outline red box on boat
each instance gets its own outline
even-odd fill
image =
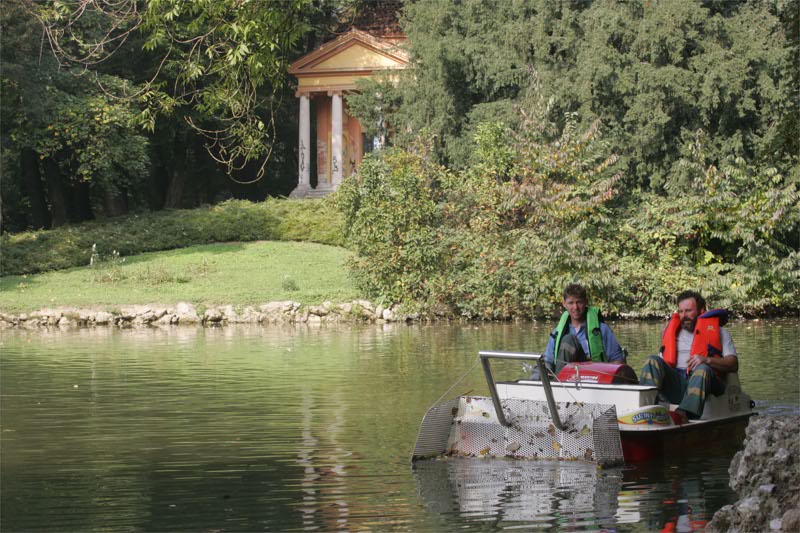
[[[564,382],[574,382],[578,381],[582,382],[606,384],[638,384],[638,379],[634,370],[629,366],[624,364],[610,363],[585,362],[581,363],[570,363],[565,366],[558,375],[558,380]]]

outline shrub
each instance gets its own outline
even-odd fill
[[[429,304],[436,299],[436,281],[443,269],[443,255],[441,234],[438,229],[441,219],[438,203],[441,183],[447,178],[443,167],[428,163],[423,146],[413,151],[390,149],[377,156],[369,156],[362,163],[358,174],[345,180],[336,196],[336,203],[343,213],[347,240],[359,254],[351,263],[358,286],[374,296],[380,302],[404,303],[411,307]]]
[[[662,316],[674,310],[674,294],[689,288],[703,291],[711,304],[743,314],[760,314],[800,308],[800,253],[797,248],[800,213],[797,183],[768,168],[761,168],[739,159],[726,161],[718,168],[705,159],[701,133],[684,162],[686,181],[674,184],[667,195],[622,190],[616,159],[602,139],[599,123],[578,132],[575,116],[568,116],[562,134],[550,138],[549,128],[523,117],[523,129],[517,133],[505,130],[502,124],[484,124],[476,131],[477,163],[456,175],[428,162],[423,152],[391,150],[365,160],[360,175],[346,181],[336,202],[343,212],[349,240],[359,255],[351,265],[360,287],[373,297],[435,314],[438,305],[472,318],[500,319],[523,316],[546,316],[560,310],[561,292],[568,283],[582,282],[607,315]]]
[[[212,206],[189,210],[168,210],[150,213],[137,214],[67,226],[45,231],[31,231],[15,234],[3,234],[0,241],[1,246],[0,275],[26,274],[89,265],[93,244],[101,255],[106,256],[115,251],[122,257],[150,251],[159,251],[217,242],[268,240],[293,240],[335,245],[343,245],[341,217],[328,200],[300,200],[272,199],[257,203],[241,200],[231,200]]]

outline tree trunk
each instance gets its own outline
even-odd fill
[[[188,159],[187,133],[179,129],[175,135],[173,156],[168,176],[169,181],[165,199],[164,208],[180,208],[186,177],[187,157]]]
[[[169,184],[165,200],[164,208],[178,208],[181,206],[181,202],[185,180],[185,168],[183,165],[179,165],[176,163],[169,175]]]
[[[67,221],[67,207],[63,181],[57,161],[51,157],[46,157],[44,161],[43,169],[44,171],[48,202],[50,207],[50,211],[52,227],[58,227],[64,225]]]
[[[70,192],[71,200],[69,204],[68,215],[70,221],[76,223],[94,219],[94,215],[91,207],[90,190],[89,183],[82,180],[70,187]]]
[[[148,204],[150,209],[154,211],[164,208],[166,199],[166,191],[168,180],[169,171],[164,164],[159,164],[156,157],[156,161],[150,174],[148,188]]]
[[[21,164],[23,176],[23,184],[26,195],[30,203],[30,210],[28,223],[32,229],[49,229],[51,224],[47,203],[46,193],[42,181],[38,155],[35,151],[29,148],[23,148],[21,154]]]
[[[128,213],[128,200],[126,191],[121,188],[117,194],[115,194],[111,191],[106,189],[103,193],[104,211],[106,216],[111,217],[120,216]]]

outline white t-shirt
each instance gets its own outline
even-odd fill
[[[681,328],[677,338],[677,368],[686,369],[690,356],[690,352],[694,334]],[[725,328],[719,327],[723,355],[730,355],[737,356],[736,350],[730,333]]]

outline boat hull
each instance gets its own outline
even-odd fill
[[[558,402],[574,401],[587,404],[600,403],[615,405],[618,418],[623,454],[625,462],[641,462],[670,456],[678,453],[685,454],[696,450],[703,454],[711,446],[727,446],[732,449],[741,446],[749,419],[754,413],[752,400],[741,388],[737,374],[729,375],[725,392],[719,396],[710,395],[706,400],[702,418],[683,425],[677,425],[669,414],[679,406],[657,403],[656,390],[653,386],[560,382],[552,385],[553,395]],[[514,382],[503,382],[496,384],[501,399],[518,398],[541,402],[545,400],[544,388],[539,382],[523,380]]]
[[[678,454],[685,455],[694,451],[698,453],[706,453],[710,447],[732,449],[739,448],[744,440],[746,427],[752,412],[739,416],[723,419],[691,422],[682,426],[654,429],[650,431],[636,431],[620,429],[623,452],[626,463],[649,461]]]

